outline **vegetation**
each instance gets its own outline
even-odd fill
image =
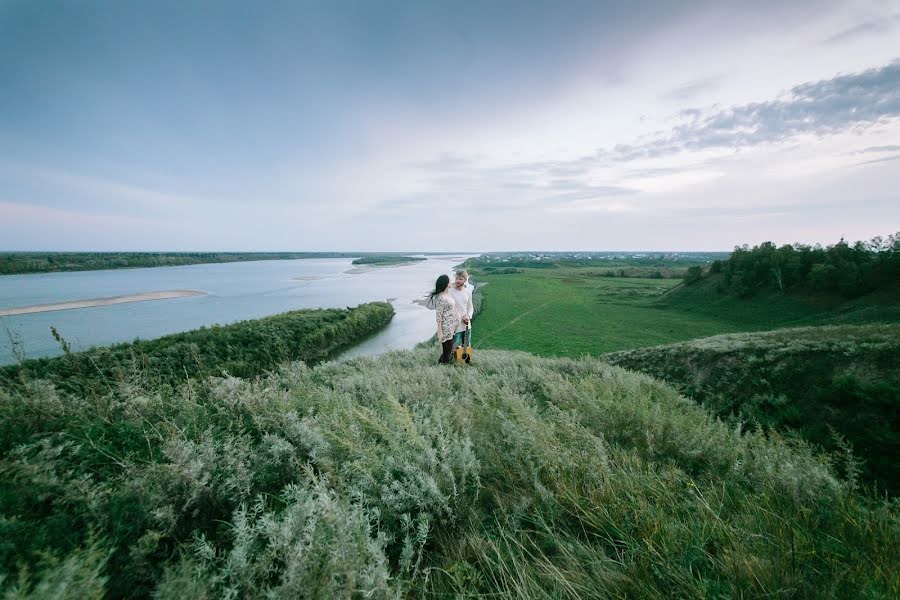
[[[785,329],[762,333],[721,335],[672,345],[632,350],[604,355],[603,361],[652,375],[668,382],[721,417],[734,417],[752,427],[795,431],[805,439],[834,452],[845,450],[844,440],[850,444],[855,454],[863,459],[861,470],[862,478],[897,496],[900,492],[900,416],[900,324],[887,325],[844,326]]]
[[[730,332],[768,330],[781,327],[841,323],[900,322],[900,289],[885,288],[855,299],[847,299],[831,292],[801,291],[784,294],[774,291],[762,291],[750,299],[718,293],[715,280],[706,278],[688,287],[673,279],[607,277],[596,269],[555,267],[542,269],[523,268],[520,272],[500,275],[482,268],[472,270],[472,279],[481,285],[477,294],[482,297],[483,310],[476,310],[473,341],[480,348],[522,350],[542,355],[575,357],[670,343]]]
[[[313,253],[307,252],[259,253],[211,252],[165,252],[161,253],[139,252],[0,252],[0,275],[68,271],[76,271],[185,265],[247,261],[304,259],[311,258],[346,258],[361,255],[358,253]]]
[[[392,255],[375,255],[373,256],[367,256],[356,259],[351,263],[355,265],[393,265],[420,262],[428,259],[421,257],[416,257]]]
[[[96,348],[77,353],[69,352],[65,340],[58,338],[66,354],[59,357],[26,360],[17,365],[0,367],[0,385],[23,387],[38,379],[51,380],[61,390],[85,396],[101,395],[126,381],[141,380],[145,387],[176,386],[186,379],[226,374],[251,379],[287,361],[302,360],[310,364],[334,356],[362,338],[385,326],[394,315],[393,307],[387,302],[376,302],[346,309],[299,310],[255,320],[243,321],[224,326],[214,326],[149,340]]]
[[[475,316],[474,341],[479,348],[519,349],[547,356],[599,355],[622,366],[662,378],[705,405],[716,415],[750,422],[748,426],[794,433],[834,453],[847,440],[862,463],[862,479],[896,495],[900,489],[897,457],[900,426],[896,419],[900,389],[897,361],[900,333],[895,324],[900,322],[900,289],[895,282],[852,300],[828,290],[793,289],[785,292],[762,288],[750,299],[718,292],[718,274],[682,286],[671,280],[600,278],[591,269],[559,268],[529,270],[499,277],[482,269],[475,273],[483,308]],[[746,334],[709,338],[716,352],[709,351],[706,340],[657,348],[649,347],[719,334],[825,324],[867,324],[886,324],[859,328],[790,330],[757,336]],[[828,331],[834,339],[817,346]],[[889,345],[881,337],[894,336]]]
[[[537,269],[578,268],[593,268],[603,271],[615,268],[668,269],[682,271],[691,265],[708,265],[716,260],[725,260],[729,253],[717,252],[652,252],[646,253],[624,252],[505,252],[483,254],[478,257],[470,259],[465,263],[468,269],[524,268]]]
[[[885,239],[877,237],[867,242],[860,241],[851,246],[843,240],[826,248],[797,244],[778,247],[769,241],[749,249],[745,246],[736,248],[727,260],[713,262],[710,273],[721,274],[720,290],[741,297],[751,296],[762,289],[776,289],[780,291],[803,289],[834,292],[848,298],[854,298],[895,284],[900,278],[900,232]]]
[[[860,495],[852,477],[839,478],[834,465],[803,442],[740,431],[719,421],[662,382],[590,359],[540,359],[525,354],[483,351],[471,368],[433,365],[434,348],[311,368],[296,362],[258,381],[219,377],[169,390],[121,382],[98,399],[67,393],[49,383],[29,381],[23,389],[0,391],[0,589],[9,597],[297,598],[495,597],[504,598],[691,598],[699,597],[890,598],[900,594],[897,548],[900,543],[900,505]]]

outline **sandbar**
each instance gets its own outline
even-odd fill
[[[199,296],[206,296],[205,292],[193,290],[170,290],[166,291],[158,291],[102,298],[86,299],[56,303],[6,308],[0,308],[0,316],[7,316],[64,310],[103,306],[135,302]]]

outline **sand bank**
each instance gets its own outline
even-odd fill
[[[193,290],[171,290],[167,291],[158,291],[110,297],[78,300],[56,303],[7,308],[0,308],[0,316],[7,316],[45,312],[111,305],[143,301],[200,296],[205,296],[205,292]]]

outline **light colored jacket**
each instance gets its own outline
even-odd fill
[[[474,314],[471,285],[467,284],[460,291],[452,283],[448,289],[455,302],[456,309],[460,319],[456,332],[463,332],[468,327],[461,319],[467,316],[470,322]]]

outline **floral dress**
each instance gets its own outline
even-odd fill
[[[443,343],[453,338],[459,323],[460,317],[455,307],[455,302],[449,294],[440,293],[436,298],[436,318],[439,330],[439,342]]]

